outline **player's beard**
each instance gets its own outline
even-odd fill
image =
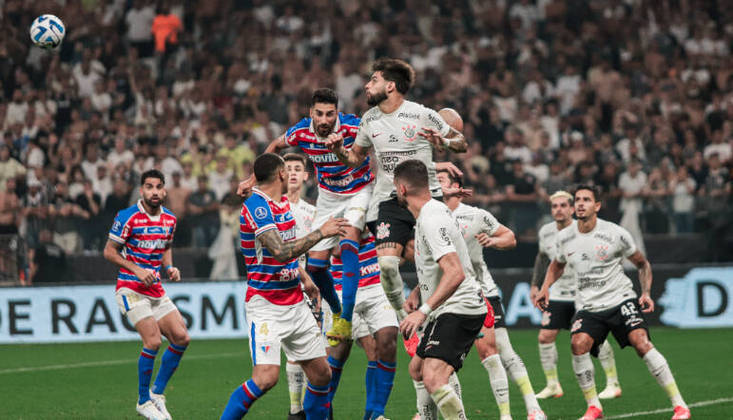
[[[406,208],[408,207],[408,203],[407,202],[406,197],[399,194],[397,194],[397,199],[398,205],[404,208]]]
[[[326,137],[333,132],[333,129],[335,125],[335,123],[331,125],[327,124],[321,124],[316,127],[317,134],[322,138]]]
[[[153,201],[152,197],[149,199],[144,197],[143,200],[146,205],[150,208],[155,210],[155,209],[159,208],[162,202],[162,197],[158,197],[158,198],[157,202]]]
[[[376,93],[372,95],[370,95],[367,91],[367,104],[370,106],[376,106],[388,98],[387,94],[386,89],[384,90]]]

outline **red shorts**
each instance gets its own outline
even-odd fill
[[[493,328],[495,323],[494,312],[492,307],[488,300],[484,298],[488,311],[485,318],[483,322],[484,327],[489,328]]]

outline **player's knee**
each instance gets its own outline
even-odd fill
[[[158,336],[152,335],[147,337],[143,337],[143,343],[145,348],[152,350],[158,350],[162,344],[160,336]]]
[[[190,341],[190,337],[187,331],[183,330],[174,336],[172,342],[177,345],[179,346],[183,346],[185,347],[189,345]]]
[[[478,352],[480,359],[483,360],[498,353],[498,350],[495,342],[483,338],[476,341],[476,348]]]
[[[391,327],[380,329],[376,337],[377,351],[380,359],[387,361],[392,361],[395,359],[397,348],[397,328]]]
[[[325,386],[329,384],[331,380],[331,370],[328,364],[324,364],[324,366],[312,372],[312,377],[308,377],[309,382],[316,386]]]
[[[422,360],[417,357],[413,357],[410,362],[408,366],[408,370],[410,375],[413,380],[418,381],[423,381],[422,372]]]
[[[593,345],[593,340],[590,336],[577,334],[572,336],[571,341],[571,350],[573,355],[581,355],[589,352]]]
[[[554,330],[547,330],[543,329],[539,331],[538,340],[541,345],[542,344],[550,344],[554,342],[556,337],[556,333],[551,332]]]
[[[639,357],[644,357],[652,348],[653,350],[653,345],[649,339],[645,331],[639,330],[643,332],[635,334],[632,332],[629,337],[629,340],[632,346],[633,346]]]
[[[266,372],[268,373],[257,375],[253,375],[253,380],[259,389],[264,393],[271,389],[277,384],[279,377],[277,373]]]

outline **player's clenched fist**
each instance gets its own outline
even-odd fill
[[[167,268],[167,274],[169,279],[173,281],[177,282],[181,280],[180,273],[179,269],[175,267],[171,266]]]
[[[255,176],[251,176],[245,180],[240,182],[237,189],[237,195],[244,197],[250,197],[252,188],[255,184]]]
[[[329,237],[333,236],[340,235],[344,236],[346,233],[346,229],[349,225],[348,221],[343,218],[329,218],[320,229],[321,232],[324,237]]]
[[[332,151],[337,151],[342,149],[344,140],[342,133],[331,133],[327,138],[325,143],[327,148]]]
[[[135,271],[135,276],[147,286],[152,285],[157,279],[153,271],[138,267]]]

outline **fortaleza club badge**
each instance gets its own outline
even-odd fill
[[[389,236],[390,234],[390,223],[381,222],[377,227],[376,238],[380,240],[385,238]]]
[[[416,130],[416,126],[414,125],[408,125],[403,127],[402,126],[403,133],[405,137],[406,141],[411,142],[415,140],[417,132]]]

